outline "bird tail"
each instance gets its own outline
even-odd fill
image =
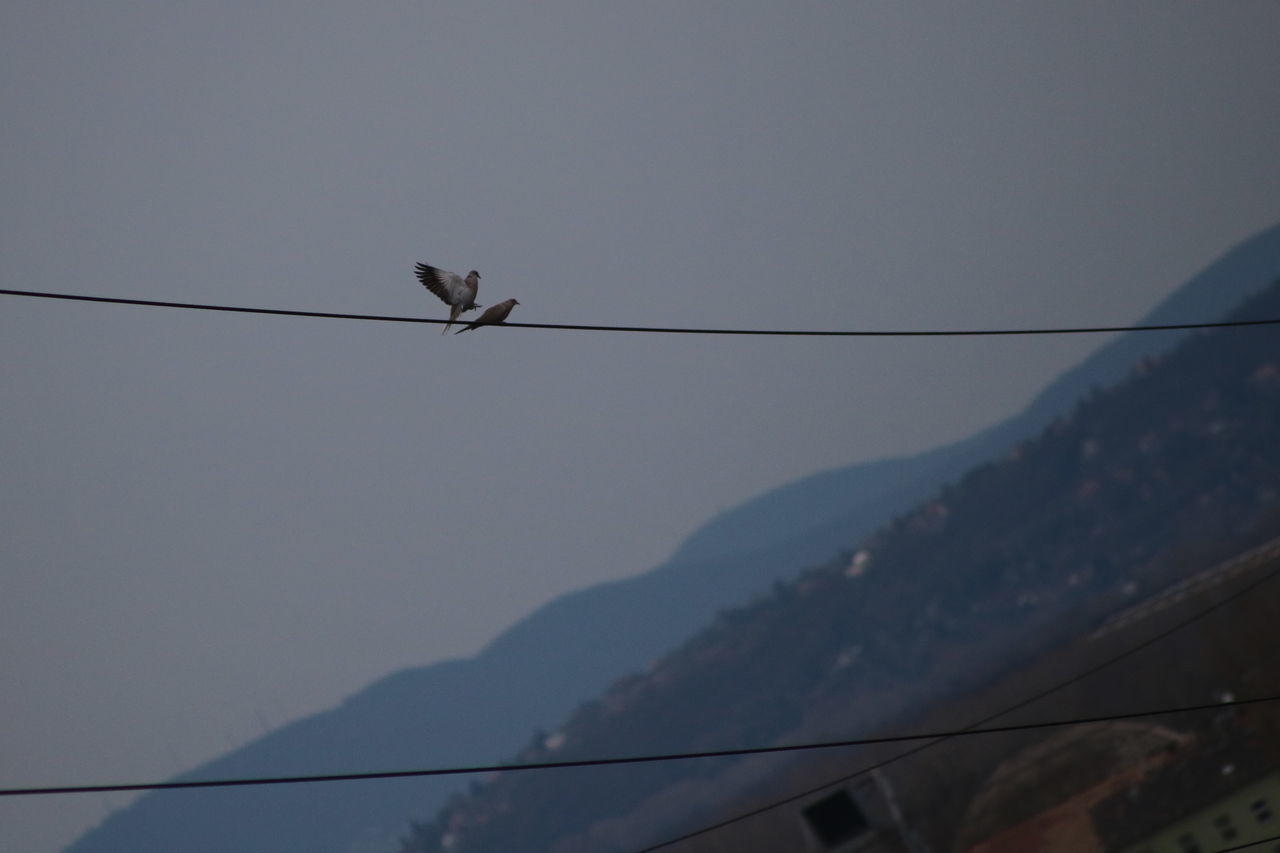
[[[450,316],[448,321],[442,330],[441,335],[445,334],[462,312],[463,309],[461,304],[451,305]]]

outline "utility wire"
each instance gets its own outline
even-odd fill
[[[1186,713],[1280,701],[1280,695],[1107,715],[978,728],[983,725],[1080,681],[1152,645],[1246,595],[1280,575],[1279,567],[1166,629],[1068,679],[958,730],[885,736],[810,743],[706,751],[588,759],[390,771],[267,777],[250,777],[162,782],[11,788],[0,789],[0,797],[276,785],[403,778],[592,767],[767,754],[927,740],[928,743],[842,777],[718,823],[636,852],[647,853],[719,828],[794,801],[885,766],[952,737],[1021,731]],[[1280,538],[1257,547],[1221,565],[1218,570],[1264,560],[1280,552]]]
[[[1144,325],[991,329],[913,330],[801,330],[658,327],[505,322],[496,325],[518,328],[576,331],[628,332],[703,335],[823,337],[942,337],[1083,334],[1183,330],[1271,325],[1280,325],[1280,319],[1267,319]],[[445,325],[447,320],[402,316],[322,312],[135,299],[25,290],[0,289],[2,295],[138,306],[315,318]]]
[[[1280,700],[1280,695],[1106,716],[981,728],[977,728],[1084,679],[1152,645],[1250,593],[1280,575],[1280,566],[1176,624],[1064,681],[956,731],[874,737],[802,744],[682,753],[528,763],[487,765],[395,771],[165,782],[0,789],[0,797],[13,796],[95,793],[351,781],[576,768],[790,752],[923,740],[927,742],[855,772],[718,823],[636,852],[646,853],[701,835],[794,801],[888,765],[952,737],[1029,730],[1225,708]],[[1280,552],[1280,537],[1252,549],[1220,565],[1218,570],[1264,560]]]
[[[711,824],[638,850],[633,853],[650,853],[700,836],[806,798],[828,789],[881,769],[898,761],[920,753],[952,737],[1000,729],[978,728],[1075,684],[1111,666],[1148,648],[1230,604],[1252,593],[1260,587],[1280,576],[1280,565],[1265,574],[1228,595],[1167,628],[1063,681],[1042,690],[1012,705],[984,717],[957,731],[915,746],[893,756],[873,763],[853,772]],[[1220,567],[1273,557],[1280,548],[1280,539],[1274,539],[1226,562]]]
[[[0,797],[121,792],[151,790],[170,790],[354,781],[591,767],[730,757],[827,749],[1031,730],[1214,710],[1280,701],[1279,694],[1267,696],[1091,717],[1044,721],[976,729],[910,734],[773,746],[604,758],[393,771],[271,777],[253,777],[144,783],[15,788],[0,789]]]
[[[780,746],[507,765],[489,765],[397,771],[163,782],[0,789],[0,796],[72,794],[351,781],[615,765],[825,749],[924,740],[929,742],[843,777],[712,825],[636,852],[648,853],[748,818],[873,771],[953,737],[1075,725],[1197,711],[1280,700],[1280,695],[1107,716],[982,728],[984,724],[1019,709],[1083,679],[1147,647],[1248,592],[1280,573],[1279,569],[1220,602],[1133,647],[1065,681],[960,730]],[[1280,319],[1249,320],[1143,325],[1040,328],[924,330],[852,330],[838,331],[651,327],[506,322],[500,325],[535,329],[718,335],[864,337],[979,336],[1074,334],[1144,331],[1163,331],[1277,325]],[[415,317],[307,311],[121,298],[39,291],[0,289],[0,295],[139,306],[283,316],[444,325],[448,321]],[[1241,850],[1274,838],[1228,849]]]
[[[950,737],[1005,732],[1110,721],[1277,701],[1280,696],[1274,696],[1101,717],[1043,722],[979,729],[984,725],[1088,677],[1152,645],[1242,597],[1280,575],[1280,566],[1176,624],[1068,679],[956,731],[865,738],[816,743],[684,753],[560,761],[357,773],[177,781],[169,782],[0,789],[0,797],[11,796],[96,793],[352,781],[588,767],[766,754],[924,740],[929,742],[845,776],[718,823],[636,852],[647,853],[711,831],[794,801],[875,770],[923,750]],[[1262,561],[1280,553],[1280,537],[1258,546],[1218,566],[1218,571]]]
[[[1257,846],[1271,842],[1280,841],[1280,835],[1274,835],[1269,837],[1239,845],[1226,848],[1220,848],[1208,853],[1232,853],[1257,847]]]

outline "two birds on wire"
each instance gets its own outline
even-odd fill
[[[463,312],[483,307],[475,303],[480,276],[477,271],[471,270],[465,278],[451,272],[422,263],[416,263],[415,274],[424,287],[450,307],[450,316],[441,333],[445,334]],[[479,317],[455,333],[456,334],[486,325],[500,324],[505,321],[514,306],[520,304],[516,299],[509,299],[485,309]]]

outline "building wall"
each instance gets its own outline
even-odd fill
[[[1274,773],[1262,779],[1242,787],[1230,795],[1166,827],[1143,841],[1124,849],[1121,853],[1208,853],[1225,848],[1250,844],[1280,834],[1280,773]],[[1261,853],[1280,851],[1280,840],[1268,846],[1264,845],[1255,848]]]

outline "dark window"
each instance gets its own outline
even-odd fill
[[[1238,833],[1229,815],[1220,815],[1214,819],[1213,823],[1223,840],[1228,841],[1232,841],[1238,837]]]
[[[1186,833],[1178,837],[1177,842],[1181,853],[1202,853],[1202,849],[1193,834]]]
[[[829,849],[850,840],[867,831],[869,827],[864,815],[846,791],[841,790],[819,801],[803,810],[804,817],[809,826],[824,846]]]
[[[1251,802],[1250,807],[1251,812],[1256,821],[1260,823],[1265,822],[1271,819],[1273,815],[1270,805],[1267,800],[1262,797]]]

